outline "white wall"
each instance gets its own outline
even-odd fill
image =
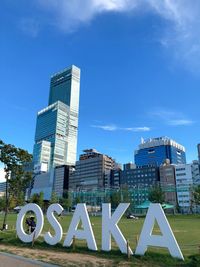
[[[181,164],[176,166],[175,167],[176,186],[177,188],[177,197],[179,206],[185,210],[185,211],[189,211],[189,209],[191,205],[191,195],[190,188],[193,184],[192,173],[192,168],[191,164]]]

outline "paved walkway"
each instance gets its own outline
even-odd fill
[[[44,267],[58,267],[57,265],[53,265],[46,263],[41,262],[39,261],[33,260],[23,257],[7,253],[0,252],[0,267],[37,267],[41,266]]]

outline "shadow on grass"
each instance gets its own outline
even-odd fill
[[[9,231],[5,232],[0,232],[0,240],[1,238],[0,244],[4,245],[8,247],[7,251],[9,252],[9,246],[15,246],[19,248],[29,248],[36,249],[52,251],[56,251],[66,253],[77,253],[91,255],[104,259],[112,260],[116,266],[121,263],[128,264],[123,266],[148,266],[159,267],[157,266],[164,267],[200,267],[200,255],[193,255],[185,257],[185,261],[178,260],[171,257],[170,255],[162,253],[148,252],[143,256],[139,256],[135,255],[130,257],[130,259],[127,258],[127,255],[123,254],[118,250],[113,250],[109,252],[105,252],[100,250],[96,251],[92,251],[88,249],[83,245],[77,244],[75,250],[71,247],[69,248],[65,247],[61,244],[56,244],[58,245],[52,246],[47,244],[40,238],[34,243],[34,247],[32,248],[31,244],[27,244],[20,241],[15,235],[14,231]]]

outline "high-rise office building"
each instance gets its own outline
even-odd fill
[[[198,159],[200,165],[200,144],[197,145],[198,155]]]
[[[194,186],[195,185],[197,186],[200,185],[200,173],[199,164],[198,160],[193,160],[192,163],[191,168],[192,166],[192,174]]]
[[[49,100],[49,106],[38,112],[37,118],[33,158],[34,164],[48,163],[48,168],[66,164],[67,165],[75,165],[76,159],[77,144],[78,124],[79,101],[80,79],[80,69],[74,66],[67,68],[62,71],[57,73],[51,77]]]
[[[49,162],[50,167],[54,167],[58,165],[69,164],[73,164],[72,160],[68,156],[67,150],[68,148],[69,119],[69,107],[63,103],[58,101],[37,113],[37,120],[35,137],[34,154],[34,162],[41,161],[37,163]]]
[[[60,196],[63,194],[63,190],[68,186],[68,176],[66,175],[66,171],[61,171],[55,168],[58,166],[63,166],[62,170],[66,170],[65,165],[70,166],[74,166],[76,161],[78,125],[79,101],[80,79],[80,69],[72,65],[72,66],[51,76],[49,99],[49,105],[37,113],[37,119],[35,137],[35,142],[33,152],[34,174],[30,188],[31,194],[36,193],[43,192],[46,200],[49,200],[54,189]]]
[[[135,164],[138,166],[150,165],[159,166],[167,159],[169,159],[171,164],[182,164],[186,163],[185,149],[184,147],[173,140],[167,137],[159,137],[157,138],[151,138],[146,140],[142,140],[142,142],[139,146],[138,150],[135,151]]]
[[[78,113],[79,109],[79,98],[80,78],[80,69],[73,65],[71,67],[67,68],[60,72],[56,73],[55,74],[51,76],[50,86],[49,101],[49,105],[50,105],[58,101],[60,101],[64,103],[68,106],[69,106],[71,110]]]

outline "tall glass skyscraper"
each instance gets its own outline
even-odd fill
[[[159,137],[157,138],[151,138],[146,140],[142,140],[142,142],[139,146],[138,150],[135,151],[135,164],[138,166],[152,165],[156,166],[160,166],[164,161],[164,160],[169,159],[171,164],[182,164],[186,163],[185,149],[184,147],[173,140],[167,137]]]
[[[64,164],[69,165],[75,165],[76,160],[77,144],[78,123],[79,101],[80,79],[80,69],[72,65],[71,67],[67,68],[62,71],[55,74],[51,77],[49,100],[49,106],[38,112],[37,117],[33,158],[34,164],[48,163],[48,170],[49,168]]]
[[[56,101],[60,101],[69,106],[71,110],[78,113],[79,107],[79,98],[80,78],[80,69],[73,65],[69,68],[67,68],[62,71],[52,75],[50,84],[49,105],[50,105],[56,102]]]
[[[197,144],[198,156],[198,160],[200,165],[200,144]]]

